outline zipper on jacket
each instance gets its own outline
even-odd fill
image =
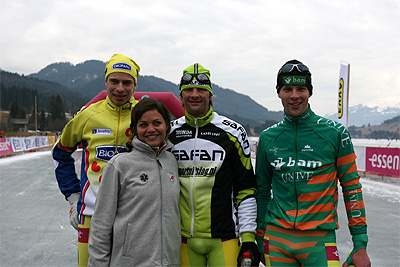
[[[118,112],[118,120],[117,127],[116,138],[115,151],[115,155],[118,151],[119,137],[120,119],[121,111],[121,107],[119,106],[117,106]]]
[[[160,217],[161,223],[160,231],[161,231],[160,237],[161,247],[160,259],[162,264],[163,260],[163,246],[164,248],[163,239],[164,241],[163,236],[164,236],[163,231],[163,226],[162,228],[163,222],[163,209],[164,209],[163,205],[163,201],[161,201]],[[160,162],[158,157],[160,152],[162,151],[158,151],[155,154],[156,161],[158,162],[159,166],[158,168],[159,172],[160,184],[160,188],[161,200],[163,199],[162,180],[162,166]]]
[[[157,162],[158,163],[161,168],[162,166],[159,160],[157,159],[159,158],[156,158]]]
[[[191,183],[190,193],[191,203],[192,216],[191,225],[191,237],[195,236],[194,235],[194,207],[193,194],[193,190],[194,182],[196,175],[196,158],[194,155],[193,160],[193,166],[194,170],[193,171],[193,175]],[[196,147],[196,143],[198,135],[198,123],[197,118],[194,118],[195,122],[196,129],[195,133],[194,142],[194,146],[193,148],[195,151]]]
[[[298,204],[298,198],[296,180],[296,170],[298,159],[298,151],[297,147],[298,139],[298,127],[297,122],[298,121],[294,120],[295,128],[295,159],[293,172],[294,184],[295,198],[296,198],[295,202],[296,208],[296,214],[294,219],[293,228],[294,229],[296,229],[296,223],[298,216],[298,209],[299,211]]]

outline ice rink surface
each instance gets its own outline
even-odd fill
[[[77,266],[77,233],[69,223],[69,205],[60,192],[54,174],[54,165],[49,151],[39,151],[0,159],[0,252],[0,267],[13,266]],[[400,178],[384,179],[372,176],[368,176],[361,179],[363,185],[364,199],[366,207],[369,239],[368,252],[373,266],[400,266]],[[352,248],[351,238],[347,226],[347,220],[341,196],[339,202],[339,220],[340,228],[337,232],[337,242],[341,261],[343,262],[347,254]]]

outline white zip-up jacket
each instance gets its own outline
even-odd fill
[[[111,159],[104,169],[98,195],[95,206],[95,211],[91,221],[91,232],[88,250],[90,256],[88,266],[178,266],[181,240],[180,227],[180,220],[178,204],[180,191],[176,159],[168,149],[173,146],[168,140],[165,146],[156,153],[151,147],[139,140],[135,136],[132,142],[133,147],[131,152],[118,154]]]

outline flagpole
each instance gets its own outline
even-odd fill
[[[38,126],[37,121],[37,97],[35,94],[35,135],[37,135]]]
[[[349,100],[349,94],[350,86],[349,88],[350,81],[349,83],[350,79],[350,65],[348,62],[348,67],[347,84],[347,93],[346,100],[347,98],[346,105],[346,122],[348,122],[348,116]],[[347,129],[347,124],[346,127]]]

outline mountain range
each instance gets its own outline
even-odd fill
[[[351,126],[362,127],[372,125],[379,125],[386,120],[393,118],[400,115],[400,107],[384,107],[384,108],[377,106],[373,107],[369,107],[361,105],[357,105],[349,107],[348,114],[348,125]],[[324,117],[326,117],[333,120],[337,120],[337,114],[329,114]]]
[[[29,75],[26,77],[54,82],[71,89],[70,92],[78,92],[85,98],[91,99],[98,94],[100,90],[104,90],[104,72],[105,62],[94,60],[89,60],[74,66],[70,63],[53,63],[36,73]],[[213,107],[215,111],[237,121],[242,124],[252,127],[264,123],[266,120],[279,121],[283,118],[283,111],[271,111],[259,104],[248,96],[243,94],[238,93],[230,89],[226,89],[212,83],[213,93]],[[141,92],[171,92],[177,97],[179,97],[179,85],[154,76],[145,76],[139,75],[136,91]]]
[[[18,85],[36,90],[40,93],[46,95],[59,94],[66,103],[64,105],[67,111],[75,111],[104,89],[104,74],[105,62],[97,60],[88,60],[75,66],[68,62],[54,63],[47,66],[38,72],[26,76],[4,71],[1,71],[1,83],[5,86],[13,86]],[[223,88],[216,84],[212,84],[214,96],[213,99],[213,107],[215,111],[237,121],[243,125],[253,128],[266,122],[280,121],[283,117],[283,111],[271,111],[246,95],[235,92],[234,90]],[[359,127],[369,125],[377,125],[400,114],[400,107],[383,108],[375,107],[374,108],[358,105],[349,108],[349,126],[354,126]],[[139,75],[138,80],[137,92],[172,92],[175,96],[179,97],[179,85],[154,76],[145,76]],[[327,114],[325,117],[336,120],[336,114]],[[38,105],[46,105],[39,100]]]

